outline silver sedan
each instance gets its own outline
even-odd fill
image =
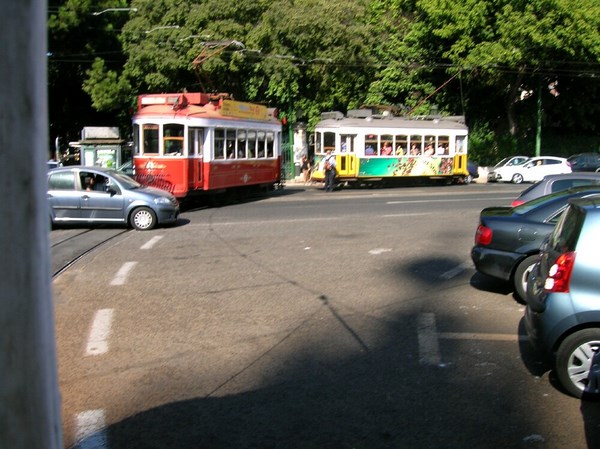
[[[63,224],[125,224],[139,230],[150,230],[158,224],[167,224],[176,222],[179,215],[179,205],[175,197],[167,191],[144,186],[127,176],[115,170],[96,167],[78,166],[70,166],[49,170],[48,175],[48,201],[50,218],[52,225]]]

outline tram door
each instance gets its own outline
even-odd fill
[[[201,188],[203,181],[203,157],[204,135],[204,128],[189,128],[188,133],[188,157],[189,164],[188,171],[188,180],[189,188],[194,189]]]
[[[357,166],[355,152],[355,140],[357,136],[356,134],[342,134],[340,137],[341,140],[340,145],[340,151],[338,157],[336,168],[339,176],[356,176]]]

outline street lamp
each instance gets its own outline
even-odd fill
[[[168,29],[177,29],[181,28],[177,25],[172,25],[174,26],[159,26],[155,27],[150,30],[146,30],[145,33],[147,34],[157,30]]]
[[[107,12],[122,12],[131,11],[136,12],[138,8],[110,8],[100,11],[92,12],[92,15],[98,16]]]

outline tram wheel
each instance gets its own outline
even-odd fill
[[[135,209],[132,213],[130,217],[130,223],[133,228],[139,230],[149,230],[155,227],[157,220],[156,215],[152,209],[145,207],[140,207]]]

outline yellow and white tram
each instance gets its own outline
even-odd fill
[[[391,114],[373,114],[371,110],[350,110],[345,116],[340,112],[329,112],[321,114],[321,121],[316,125],[314,133],[315,167],[312,174],[312,180],[321,181],[325,178],[321,167],[326,151],[330,150],[336,159],[337,182],[349,185],[356,184],[372,184],[411,179],[441,179],[448,183],[463,181],[467,176],[468,130],[463,116],[443,117],[396,117]]]

